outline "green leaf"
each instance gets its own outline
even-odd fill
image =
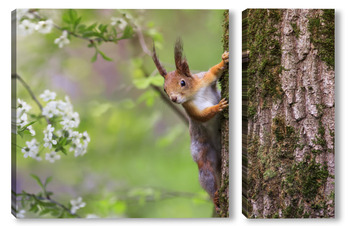
[[[155,29],[150,29],[147,31],[147,35],[151,37],[153,41],[157,43],[159,42],[163,42],[163,35]]]
[[[81,20],[81,17],[80,17],[76,19],[73,24],[73,31],[75,31]]]
[[[100,32],[101,34],[102,32],[102,34],[106,32],[108,25],[106,25],[100,24],[98,28],[99,28]]]
[[[28,127],[33,124],[37,122],[38,121],[33,121],[31,122],[30,122],[22,127],[22,128],[19,129],[18,132],[22,132],[26,130],[27,128]]]
[[[79,24],[81,20],[81,17],[78,17],[76,10],[72,9],[68,9],[62,16],[62,20],[69,25],[65,30],[66,30],[74,32],[77,27]]]
[[[127,25],[124,30],[123,33],[123,35],[120,39],[119,37],[120,41],[122,39],[126,39],[131,38],[134,32],[133,33],[133,29],[132,26],[128,25]]]
[[[159,87],[162,87],[164,82],[164,78],[159,74],[157,76],[151,77],[150,76],[151,84],[152,84]]]
[[[30,210],[29,208],[29,212],[34,212],[35,214],[38,210],[38,208],[36,204],[32,204]]]
[[[68,14],[70,18],[71,22],[75,22],[77,18],[77,14],[76,10],[73,9],[69,9],[68,12]]]
[[[98,50],[96,49],[94,56],[91,58],[91,62],[95,62],[97,60]]]
[[[96,37],[100,37],[101,36],[100,33],[99,33],[95,31],[88,30],[86,31],[81,35],[85,38]]]
[[[35,179],[40,187],[41,187],[44,192],[45,190],[45,188],[40,179],[37,175],[31,174],[31,177]]]
[[[46,208],[47,209],[42,210],[39,214],[41,216],[42,216],[51,212],[51,210]]]
[[[136,88],[141,89],[146,89],[150,84],[150,79],[146,78],[137,78],[139,79],[135,79],[133,80],[133,84],[134,84]]]
[[[83,33],[86,29],[86,25],[85,24],[81,24],[77,26],[77,28],[79,33]]]
[[[86,28],[86,30],[88,30],[92,31],[97,25],[97,23],[93,23],[93,24]]]
[[[48,176],[50,177],[47,177],[44,184],[44,185],[46,189],[47,184],[51,182],[52,180],[52,176]]]
[[[22,139],[24,135],[31,135],[30,131],[29,130],[26,130],[22,131],[18,131],[17,134],[21,136]]]
[[[70,18],[68,14],[69,13],[65,13],[62,15],[62,19],[65,23],[70,24]]]
[[[63,154],[67,155],[67,150],[65,148],[61,148],[60,150]]]
[[[145,91],[138,99],[137,101],[138,103],[145,102],[148,107],[149,107],[153,106],[155,99],[158,95],[157,93],[150,89],[150,90]]]
[[[114,60],[110,58],[105,55],[105,53],[104,53],[100,50],[98,50],[98,52],[103,58],[104,59],[108,61],[112,61]]]
[[[66,145],[67,137],[60,137],[60,139],[57,145],[59,146],[57,147],[61,147]]]

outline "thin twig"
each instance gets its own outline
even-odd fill
[[[189,125],[188,119],[186,115],[174,104],[170,101],[166,94],[164,94],[162,90],[158,87],[154,85],[151,85],[152,89],[159,93],[162,100],[174,111],[187,126]]]
[[[152,56],[152,54],[150,50],[148,48],[145,42],[145,40],[141,30],[138,26],[137,28],[136,31],[137,37],[138,35],[139,42],[144,53],[145,53],[149,56]]]
[[[26,88],[29,93],[31,97],[36,103],[42,112],[43,108],[41,104],[36,97],[31,89],[25,81],[17,74],[12,74],[12,78],[15,78],[20,81],[25,88]]]
[[[78,218],[80,218],[82,217],[75,213],[72,213],[69,208],[62,204],[50,198],[46,198],[41,196],[38,196],[34,194],[26,193],[27,192],[18,194],[16,192],[16,196],[20,196],[33,197],[36,199],[42,200],[43,201],[47,201],[60,207],[65,211],[69,213],[69,214]]]
[[[186,115],[183,111],[181,111],[179,107],[173,103],[163,91],[159,87],[152,84],[151,83],[151,88],[159,94],[161,98],[164,102],[165,103],[175,112],[184,123],[185,123],[188,127],[189,123],[188,119]],[[145,76],[148,77],[149,77],[149,75],[146,71],[145,68],[142,68],[142,70]]]
[[[21,82],[21,83],[26,89],[30,95],[33,100],[35,101],[39,108],[42,113],[43,109],[43,108],[41,104],[36,97],[34,93],[29,86],[22,78],[22,77],[17,74],[12,74],[12,78],[16,79]],[[51,124],[50,120],[46,117],[45,118],[48,124]]]

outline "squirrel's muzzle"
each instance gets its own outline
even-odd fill
[[[176,96],[172,96],[171,99],[172,101],[176,103],[177,101],[177,97]]]

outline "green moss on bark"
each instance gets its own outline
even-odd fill
[[[219,217],[229,217],[229,111],[227,107],[222,113],[221,124],[221,146],[222,144],[221,153],[221,180],[220,187],[218,191],[218,197],[219,211],[215,213]],[[222,22],[223,30],[223,34],[222,38],[224,51],[229,51],[229,12],[227,9],[224,13],[223,24]],[[221,86],[221,97],[226,98],[229,102],[229,72],[228,68],[224,72],[219,81]]]
[[[309,24],[308,28],[311,34],[311,42],[314,44],[318,51],[318,55],[320,56],[321,60],[325,62],[325,63],[334,70],[335,60],[334,56],[335,52],[335,33],[334,35],[335,29],[335,13],[334,9],[324,9],[320,16],[317,14],[309,18]]]
[[[248,106],[249,111],[247,116],[254,117],[258,104],[264,98],[281,99],[283,92],[280,83],[279,74],[281,71],[281,47],[279,42],[280,32],[277,26],[281,20],[282,10],[266,9],[253,9],[248,12],[247,48],[249,49],[249,58],[250,62],[248,68],[248,95],[250,99]]]

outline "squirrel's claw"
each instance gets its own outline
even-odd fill
[[[225,108],[229,106],[228,102],[227,102],[226,98],[223,98],[218,104],[218,109],[219,111],[223,111]]]
[[[228,63],[229,61],[229,53],[230,52],[226,51],[222,54],[222,60],[225,62],[223,63]]]

